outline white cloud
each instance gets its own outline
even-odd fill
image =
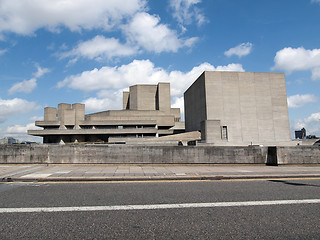
[[[18,92],[29,93],[31,93],[37,86],[37,78],[39,78],[43,76],[45,74],[51,71],[47,68],[42,68],[37,64],[36,63],[37,71],[38,72],[33,73],[33,74],[35,78],[31,78],[30,80],[25,80],[21,82],[15,83],[8,91],[8,92],[10,95]]]
[[[194,37],[195,38],[183,39],[179,38],[176,32],[172,30],[166,25],[160,23],[160,17],[156,16],[143,12],[135,15],[135,16],[129,24],[122,27],[129,40],[133,44],[138,44],[142,48],[148,51],[159,53],[164,52],[177,52],[179,48],[186,47],[190,47],[196,42],[198,38]]]
[[[114,89],[110,89],[108,90],[102,90],[97,94],[97,98],[93,97],[84,100],[82,103],[85,104],[86,112],[93,112],[111,110],[117,110],[122,109],[122,95],[123,89],[118,90]]]
[[[31,121],[43,121],[44,117],[45,116],[34,116],[29,119]]]
[[[313,135],[320,136],[320,112],[316,113],[311,114],[309,117],[308,117],[304,119],[299,119],[295,121],[294,126],[295,130],[299,130],[304,127],[307,131],[308,136],[309,135]]]
[[[82,103],[85,104],[86,110],[88,112],[96,112],[109,110],[113,110],[113,108],[115,108],[114,104],[119,105],[119,102],[113,101],[115,99],[110,98],[106,98],[102,99],[96,98],[92,97],[94,98],[89,98],[84,100]],[[119,110],[119,108],[116,109]]]
[[[5,121],[8,119],[2,116],[0,116],[0,124],[5,122]]]
[[[320,5],[320,0],[311,0],[312,3],[319,3]]]
[[[36,127],[34,123],[30,123],[26,125],[15,125],[9,126],[2,132],[0,132],[0,134],[6,137],[13,137],[19,140],[20,141],[29,141],[42,142],[42,138],[40,137],[31,136],[27,134],[27,130],[39,129],[40,128]]]
[[[231,48],[224,53],[226,56],[231,57],[229,56],[235,55],[239,57],[240,58],[247,55],[251,53],[253,45],[252,43],[248,42],[246,43],[242,43],[235,47]]]
[[[179,38],[176,32],[172,30],[166,25],[160,23],[160,18],[157,16],[149,14],[145,12],[140,12],[132,17],[128,24],[123,24],[119,27],[127,37],[127,43],[121,43],[117,38],[107,38],[101,35],[96,36],[89,40],[80,43],[70,51],[63,52],[58,55],[62,58],[73,58],[69,63],[74,63],[81,57],[97,60],[111,59],[115,57],[131,56],[138,53],[142,50],[159,53],[164,52],[177,52],[180,48],[187,47],[192,47],[198,39],[197,37],[185,38]]]
[[[307,50],[302,47],[294,48],[289,47],[281,50],[276,53],[274,60],[275,64],[272,69],[277,70],[284,70],[289,74],[295,71],[303,71],[308,70],[312,72],[312,80],[316,80],[320,79],[320,49]]]
[[[105,29],[107,30],[120,23],[125,18],[134,15],[136,12],[141,11],[146,7],[146,0],[83,0],[79,1],[69,0],[34,0],[22,1],[2,0],[0,3],[0,34],[6,32],[13,32],[19,34],[28,35],[32,34],[38,29],[45,28],[51,31],[59,31],[60,27],[65,27],[73,31],[80,31],[83,29]]]
[[[199,26],[206,22],[207,21],[205,17],[199,8],[198,8],[194,6],[202,1],[200,0],[170,0],[170,6],[173,10],[173,16],[178,22],[181,26],[183,30],[186,30],[184,26],[184,25],[188,25],[194,23],[192,22],[196,22],[198,26]]]
[[[21,82],[19,82],[13,85],[8,91],[8,92],[10,95],[18,92],[29,93],[33,91],[36,88],[37,84],[37,80],[34,78],[33,78],[29,80],[25,80]]]
[[[102,36],[98,35],[92,39],[84,42],[79,43],[77,47],[70,51],[62,53],[61,58],[72,57],[77,61],[78,58],[81,57],[98,60],[106,58],[110,59],[114,57],[127,56],[131,56],[137,52],[137,48],[130,46],[127,44],[121,44],[118,39],[112,38],[106,38]]]
[[[37,70],[37,71],[38,72],[34,73],[33,74],[35,78],[39,78],[43,76],[45,74],[50,72],[50,69],[46,68],[41,68],[40,65],[36,64]]]
[[[7,127],[7,128],[5,132],[5,133],[10,134],[22,134],[27,133],[27,130],[38,129],[40,128],[36,127],[34,123],[29,123],[31,124],[23,125],[14,125]]]
[[[70,88],[86,91],[92,91],[104,89],[118,89],[127,87],[136,84],[152,84],[160,82],[171,82],[172,95],[177,95],[182,94],[191,83],[196,80],[199,75],[205,70],[214,71],[244,71],[241,64],[231,64],[224,66],[219,66],[215,67],[208,63],[203,63],[190,71],[185,73],[180,71],[174,71],[168,72],[164,69],[155,67],[153,63],[149,60],[135,60],[129,64],[116,67],[108,67],[106,66],[99,69],[94,69],[91,71],[85,71],[80,74],[67,77],[64,81],[58,83],[58,87],[68,86]]]
[[[288,107],[291,108],[299,108],[303,106],[308,103],[317,102],[318,100],[318,99],[315,95],[309,94],[302,95],[296,94],[298,95],[289,96],[287,100],[288,102]]]
[[[7,49],[0,49],[0,56],[5,54],[7,51]]]
[[[184,116],[184,97],[182,96],[180,97],[175,97],[174,99],[174,103],[173,101],[171,105],[172,107],[173,108],[180,108],[181,117],[182,116]],[[184,120],[184,117],[183,118]]]
[[[123,89],[131,85],[138,84],[156,84],[159,82],[170,82],[171,88],[172,103],[176,106],[181,106],[181,99],[179,100],[182,96],[184,92],[200,75],[204,71],[244,71],[241,64],[231,64],[224,66],[219,66],[215,67],[208,63],[203,63],[187,72],[175,71],[169,72],[162,68],[158,68],[149,60],[135,60],[129,64],[116,67],[104,67],[90,71],[86,71],[78,75],[73,75],[68,77],[63,81],[58,83],[58,87],[62,87],[66,86],[70,88],[86,91],[95,91],[99,89],[98,98],[90,98],[83,101],[89,111],[113,109],[121,109],[122,101],[122,93]]]
[[[11,99],[7,100],[3,99],[0,98],[0,120],[1,118],[3,123],[7,118],[8,117],[13,115],[27,113],[39,108],[34,102],[30,102],[26,100],[18,98]]]

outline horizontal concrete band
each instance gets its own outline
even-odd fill
[[[50,207],[28,208],[0,208],[0,213],[18,213],[51,212],[64,212],[87,211],[108,211],[131,210],[145,210],[168,209],[196,208],[228,207],[256,206],[282,205],[303,204],[320,204],[320,199],[304,199],[302,200],[282,200],[260,201],[232,202],[223,202],[201,203],[188,203],[166,204],[140,205],[127,205],[105,206],[88,206],[66,207]]]
[[[177,164],[195,164],[199,163],[218,164],[262,164],[271,163],[272,165],[283,164],[320,164],[320,148],[313,146],[279,147],[271,147],[249,146],[243,147],[223,146],[139,146],[117,145],[43,145],[0,145],[0,163],[32,163],[36,164],[51,163],[81,163],[85,164],[90,163],[118,163],[127,164],[131,163],[138,164],[164,164],[168,163]]]

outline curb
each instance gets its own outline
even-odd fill
[[[166,176],[157,176],[135,177],[75,177],[61,177],[53,178],[55,177],[39,178],[29,178],[11,177],[7,177],[0,179],[0,182],[120,182],[129,181],[127,182],[140,181],[146,181],[144,182],[153,181],[190,181],[221,180],[248,180],[253,179],[251,180],[258,179],[288,179],[297,178],[295,179],[302,178],[320,178],[320,174],[306,174],[302,175],[257,175],[253,176],[247,175],[240,176],[236,175],[218,176],[209,176],[205,175],[201,176],[174,176],[170,177]]]

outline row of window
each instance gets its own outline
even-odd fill
[[[157,128],[156,125],[119,125],[118,126],[112,125],[100,125],[96,126],[90,125],[92,126],[85,125],[80,126],[81,129],[153,129]],[[59,128],[59,126],[47,126],[43,128],[46,130],[58,130]],[[65,126],[67,130],[68,129],[74,129],[74,126]]]

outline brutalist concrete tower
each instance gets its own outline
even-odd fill
[[[186,131],[193,131],[197,130],[201,131],[202,141],[209,143],[221,143],[225,142],[234,143],[262,143],[264,142],[273,143],[290,141],[290,132],[288,111],[285,78],[283,73],[232,72],[215,72],[205,71],[187,90],[184,94],[185,108],[185,117]]]

